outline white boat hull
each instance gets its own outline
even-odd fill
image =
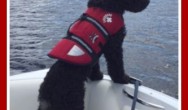
[[[85,108],[85,110],[131,110],[132,100],[131,98],[127,97],[127,96],[123,91],[124,89],[128,93],[132,95],[134,94],[134,85],[130,84],[126,85],[120,84],[116,84],[111,81],[109,77],[105,75],[104,79],[100,81],[88,82],[86,84]],[[48,70],[42,70],[38,71],[32,72],[11,76],[10,79],[10,110],[37,110],[38,106],[37,95],[38,97],[38,90],[41,83]],[[139,89],[138,98],[139,98],[152,104],[157,106],[149,106],[138,103],[136,105],[136,110],[178,110],[178,100],[174,98],[154,90],[140,85]]]

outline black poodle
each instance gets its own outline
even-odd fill
[[[108,73],[113,81],[116,83],[126,84],[129,83],[130,77],[126,74],[124,70],[122,46],[123,40],[126,34],[125,26],[124,24],[123,15],[125,11],[135,12],[139,12],[146,8],[151,0],[89,0],[88,4],[88,8],[81,17],[72,24],[68,30],[66,37],[62,39],[60,43],[56,45],[54,49],[49,53],[49,56],[59,59],[55,64],[53,64],[40,87],[38,101],[39,99],[39,106],[38,110],[84,110],[84,99],[85,91],[84,84],[87,79],[93,80],[100,80],[103,78],[103,74],[101,73],[98,61],[101,54],[103,54],[107,62]]]

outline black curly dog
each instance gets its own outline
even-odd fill
[[[92,81],[96,80],[100,80],[103,78],[103,74],[101,73],[100,68],[98,62],[96,62],[94,66],[88,65],[84,66],[74,65],[71,64],[61,60],[59,60],[54,64],[53,64],[49,71],[44,79],[44,81],[41,85],[39,91],[39,96],[38,98],[39,102],[39,106],[38,110],[84,110],[84,99],[85,91],[84,84],[88,77]],[[107,62],[108,73],[113,81],[116,83],[127,84],[129,81],[129,76],[125,73],[123,65],[123,59],[122,44],[126,33],[125,30],[125,26],[123,30],[122,28],[115,36],[116,37],[110,37],[108,41],[103,50],[103,53]],[[124,14],[125,11],[136,12],[134,13],[139,12],[146,8],[148,5],[150,1],[148,0],[89,0],[88,5],[88,7],[95,7],[100,8],[107,11],[112,12],[123,14]]]

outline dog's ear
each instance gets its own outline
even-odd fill
[[[147,7],[150,2],[150,0],[116,0],[120,2],[120,5],[122,5],[125,11],[126,10],[132,12],[139,12],[143,10]]]

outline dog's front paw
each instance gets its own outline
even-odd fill
[[[93,81],[102,80],[103,78],[103,73],[99,71],[100,72],[94,73],[92,73],[89,77],[89,79]]]
[[[124,76],[119,78],[115,80],[112,80],[116,83],[123,84],[128,84],[130,81],[130,77],[128,75],[124,75]]]

